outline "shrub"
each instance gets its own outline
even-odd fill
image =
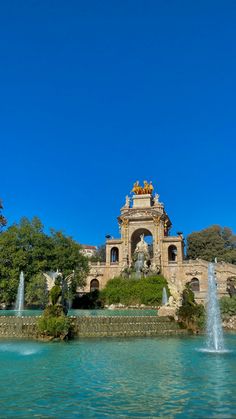
[[[38,328],[40,333],[45,336],[49,336],[53,338],[59,338],[63,339],[68,336],[70,328],[70,323],[69,319],[64,316],[55,317],[51,316],[42,316],[38,321]]]
[[[182,306],[178,309],[177,313],[179,321],[185,327],[195,332],[203,329],[205,324],[205,307],[201,304],[197,304],[194,299],[194,294],[187,284],[184,290],[183,295]]]
[[[54,305],[58,302],[59,298],[62,294],[62,291],[60,286],[58,285],[54,285],[51,290],[50,292],[50,296],[52,304]]]
[[[55,338],[59,338],[62,340],[66,339],[72,336],[72,330],[70,322],[70,319],[67,318],[64,313],[62,305],[48,305],[44,311],[42,317],[39,318],[38,323],[38,330],[41,335],[45,337]]]
[[[81,296],[78,296],[74,299],[73,304],[73,308],[82,309],[98,309],[103,308],[103,302],[102,302],[100,297],[100,293],[98,290],[94,290],[94,291],[85,294]]]
[[[220,306],[221,312],[223,316],[228,317],[236,315],[236,298],[235,296],[231,298],[227,297],[222,297],[220,300]]]
[[[153,276],[151,277],[143,278],[139,280],[135,279],[125,279],[121,277],[117,277],[112,279],[108,281],[105,288],[101,292],[101,299],[107,304],[116,304],[121,303],[127,305],[143,304],[146,305],[157,305],[161,304],[162,297],[163,287],[166,287],[167,294],[170,295],[168,287],[167,282],[162,276]]]
[[[204,328],[205,322],[205,310],[203,305],[201,304],[196,304],[194,305],[182,305],[179,309],[177,315],[178,313],[178,318],[181,323],[189,329],[196,331],[201,330]]]

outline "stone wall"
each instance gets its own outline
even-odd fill
[[[171,335],[186,333],[186,331],[180,328],[179,325],[168,317],[148,316],[117,316],[105,317],[101,316],[85,317],[70,317],[75,327],[76,337],[119,337]],[[38,338],[37,327],[37,317],[22,317],[0,316],[0,338]]]
[[[194,278],[198,279],[199,283],[199,291],[194,292],[195,296],[195,300],[199,303],[204,303],[206,299],[207,292],[208,286],[208,262],[200,259],[192,260],[183,261],[183,263],[168,263],[164,265],[163,272],[164,277],[167,279],[170,288],[174,286],[179,290],[183,289],[186,283],[190,282]],[[232,278],[232,277],[236,278],[236,266],[228,263],[220,262],[215,265],[216,277],[217,285],[218,297],[221,298],[225,296],[229,296],[227,289],[227,279]]]
[[[76,317],[77,336],[82,337],[114,337],[137,336],[151,336],[182,333],[183,331],[177,323],[167,317],[149,316],[113,316],[109,317]]]
[[[36,338],[37,336],[37,317],[25,317],[5,316],[0,316],[0,338],[2,337],[13,338]]]

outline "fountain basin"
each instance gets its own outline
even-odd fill
[[[84,418],[88,419],[107,418],[195,418],[199,419],[214,418],[235,418],[236,407],[235,388],[236,384],[235,365],[235,353],[228,353],[221,356],[207,356],[195,349],[204,345],[204,337],[163,337],[159,338],[107,339],[82,339],[65,344],[17,341],[0,341],[1,368],[0,373],[0,417],[8,418],[19,417],[29,418],[36,417],[44,418],[55,417],[69,419]],[[236,348],[236,335],[226,335],[226,343],[229,348]]]

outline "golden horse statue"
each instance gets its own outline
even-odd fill
[[[149,184],[146,180],[142,183],[144,183],[143,187],[139,185],[139,181],[136,181],[133,186],[132,192],[136,195],[146,194],[150,194],[152,195],[154,188],[151,181]]]

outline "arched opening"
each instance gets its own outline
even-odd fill
[[[189,285],[192,291],[195,292],[199,292],[200,290],[200,283],[198,278],[194,277],[189,283]]]
[[[176,262],[177,260],[177,247],[173,245],[170,245],[168,249],[168,261],[171,262]]]
[[[148,244],[148,249],[151,260],[153,257],[153,238],[152,233],[147,229],[141,228],[134,231],[131,237],[131,252],[132,258],[137,245],[137,243],[140,241],[140,237],[143,233],[144,235],[144,239],[147,244]]]
[[[111,250],[111,258],[110,256],[111,263],[115,263],[119,262],[119,249],[117,247],[113,247]]]
[[[96,279],[92,279],[90,283],[90,292],[98,291],[99,289],[99,281]]]

